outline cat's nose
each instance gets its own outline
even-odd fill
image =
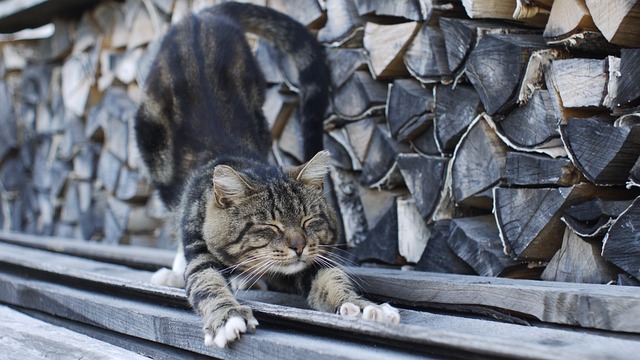
[[[289,239],[289,248],[293,250],[297,255],[299,257],[301,256],[306,246],[306,240],[302,237],[295,237],[291,239]]]

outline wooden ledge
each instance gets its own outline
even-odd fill
[[[0,2],[0,33],[10,33],[29,28],[35,28],[51,22],[54,17],[59,16],[65,16],[71,13],[79,13],[86,8],[98,3],[101,0],[6,0]]]

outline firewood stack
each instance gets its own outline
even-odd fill
[[[427,0],[398,2],[394,0],[267,0],[265,4],[288,14],[307,26],[325,46],[331,70],[332,99],[325,123],[325,147],[334,154],[330,182],[343,225],[347,261],[408,267],[428,271],[595,283],[640,284],[640,31],[640,0]],[[74,20],[57,20],[52,38],[1,42],[0,85],[0,178],[1,206],[0,221],[4,229],[117,243],[168,247],[171,234],[163,223],[164,210],[142,171],[132,132],[132,120],[150,62],[168,25],[216,1],[130,0],[122,4],[106,1]],[[269,85],[264,108],[274,140],[271,160],[284,166],[303,161],[297,106],[297,74],[288,59],[270,44],[248,35]]]

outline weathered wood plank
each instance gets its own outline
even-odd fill
[[[104,246],[99,246],[95,244],[84,242],[52,237],[44,237],[27,234],[17,233],[12,233],[1,231],[0,236],[0,242],[17,244],[34,248],[74,255],[106,262],[122,264],[136,268],[156,270],[162,267],[170,267],[173,261],[174,255],[171,251],[142,247],[128,246],[124,247]]]
[[[137,283],[128,279],[126,272],[149,273],[111,265],[85,261],[103,272],[97,277],[89,264],[84,271],[63,264],[68,256],[49,253],[60,265],[48,270],[55,277],[47,276],[48,282],[39,280],[37,273],[30,270],[43,266],[39,260],[23,265],[32,274],[26,277],[6,273],[8,269],[16,269],[11,263],[19,263],[25,258],[15,253],[12,261],[6,251],[2,251],[0,262],[9,266],[0,266],[0,300],[70,319],[96,325],[125,334],[219,357],[238,358],[249,356],[285,356],[289,358],[316,358],[322,355],[337,358],[359,358],[384,359],[394,356],[413,358],[412,354],[394,347],[409,348],[424,354],[445,352],[449,356],[456,354],[473,354],[477,357],[501,357],[530,358],[532,353],[537,358],[595,359],[606,354],[610,357],[623,359],[640,350],[640,342],[631,339],[625,340],[562,330],[533,328],[403,310],[404,324],[394,326],[345,320],[335,315],[248,301],[244,302],[254,308],[262,325],[255,334],[246,336],[232,347],[223,351],[205,348],[201,343],[200,322],[197,316],[186,309],[166,306],[167,301],[185,307],[186,299],[182,290]],[[53,283],[56,276],[64,276],[59,280],[71,285],[70,279],[91,279],[104,294],[87,291],[87,287],[82,285],[78,289]],[[282,324],[307,330],[314,329],[334,335],[330,338],[302,332],[283,331]],[[145,294],[154,296],[154,303],[135,301]],[[119,276],[104,275],[111,268],[121,268]],[[357,339],[365,339],[379,343],[375,347],[362,343]],[[372,269],[359,269],[371,273],[385,272]],[[25,249],[30,253],[47,253],[37,250]],[[342,340],[348,331],[352,340]],[[418,292],[430,291],[434,288],[420,288]],[[619,293],[622,287],[616,287],[612,293]],[[412,288],[403,283],[405,292]],[[489,284],[484,279],[479,285]],[[119,289],[118,296],[111,290]],[[405,273],[410,277],[418,273]]]
[[[640,289],[631,287],[622,287],[592,284],[579,284],[483,277],[463,275],[397,271],[393,270],[364,268],[347,268],[349,273],[359,278],[365,291],[372,296],[402,304],[414,306],[423,306],[430,303],[451,304],[473,304],[508,310],[527,315],[542,321],[561,324],[576,325],[584,327],[637,333],[640,332],[640,323],[637,319],[640,314]]]
[[[4,355],[0,355],[3,360],[16,359],[79,359],[85,357],[98,360],[121,359],[142,360],[147,358],[138,354],[90,337],[38,320],[5,306],[0,305],[0,346]]]

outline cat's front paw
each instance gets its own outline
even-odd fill
[[[388,304],[377,305],[373,304],[365,305],[363,309],[354,303],[346,302],[341,305],[339,309],[339,314],[343,317],[350,319],[357,319],[361,317],[363,320],[372,321],[388,324],[398,324],[400,321],[400,316],[398,310]]]
[[[204,329],[205,335],[205,345],[223,348],[228,344],[240,338],[245,332],[254,333],[258,322],[253,316],[251,310],[245,307],[240,307],[237,309],[232,309],[227,313],[235,313],[235,315],[230,316],[222,322],[214,315],[205,320],[205,325]]]

